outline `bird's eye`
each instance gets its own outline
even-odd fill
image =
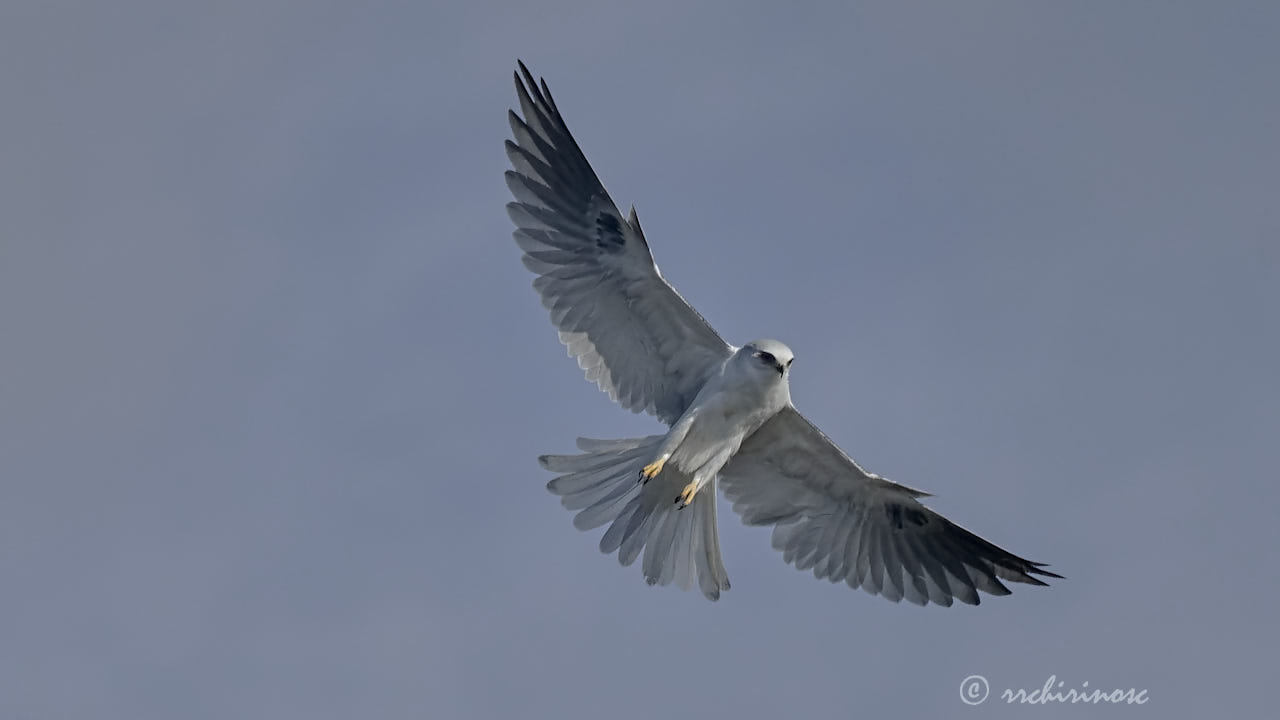
[[[776,358],[770,353],[762,351],[756,354],[762,361],[771,365],[776,365]]]

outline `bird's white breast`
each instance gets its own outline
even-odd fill
[[[695,415],[688,434],[670,460],[683,470],[692,472],[704,467],[710,460],[722,465],[736,453],[742,442],[789,402],[789,394],[785,381],[762,376],[757,373],[741,372],[730,364],[718,377],[712,379],[698,396],[689,411]],[[713,473],[719,471],[717,467],[705,469]]]

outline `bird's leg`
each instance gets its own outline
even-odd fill
[[[680,495],[675,499],[675,504],[679,505],[681,509],[688,506],[692,503],[699,488],[700,487],[696,479],[684,487],[681,491]]]
[[[712,482],[721,469],[736,450],[737,446],[727,447],[720,450],[700,468],[694,472],[690,482],[683,487],[675,502],[681,509],[692,504],[698,492]],[[715,503],[714,491],[710,501]]]
[[[697,413],[691,410],[685,413],[671,428],[658,449],[656,459],[640,471],[640,482],[645,483],[657,476],[662,470],[665,464],[672,456],[684,440],[688,433]]]
[[[644,466],[640,473],[640,482],[647,482],[658,475],[663,468],[669,456],[667,455],[661,455],[654,462]]]

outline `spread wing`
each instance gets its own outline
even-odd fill
[[[775,525],[771,544],[783,553],[785,561],[833,582],[841,581],[896,602],[904,598],[921,606],[931,602],[949,607],[955,598],[967,604],[979,604],[978,590],[997,596],[1011,593],[1001,580],[1046,585],[1033,575],[1062,577],[1043,569],[1044,565],[1020,558],[973,534],[922,505],[916,498],[928,495],[865,471],[801,414],[788,405],[747,439],[721,474],[727,498],[748,525]]]
[[[507,204],[525,266],[538,276],[533,283],[559,332],[560,339],[591,380],[623,407],[636,412],[647,411],[671,425],[692,401],[707,377],[733,351],[700,315],[659,275],[634,210],[624,219],[569,132],[544,81],[539,87],[522,62],[515,81],[523,118],[510,111],[509,120],[516,142],[506,141],[505,147],[514,171],[505,172],[506,182],[517,201]]]

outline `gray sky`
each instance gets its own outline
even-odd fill
[[[1280,10],[1274,3],[843,3],[841,9],[769,4],[603,3],[511,8],[413,3],[19,3],[0,9],[0,365],[0,578],[0,716],[18,718],[878,717],[886,713],[1024,717],[1198,717],[1274,711],[1276,556],[1280,253]],[[914,608],[817,581],[783,564],[762,528],[743,528],[722,502],[721,533],[733,589],[714,605],[695,593],[646,588],[639,572],[602,555],[546,490],[536,454],[572,450],[574,437],[656,433],[657,422],[615,409],[563,354],[510,239],[502,148],[516,56],[547,78],[572,130],[619,204],[636,203],[663,272],[731,343],[773,335],[795,348],[794,401],[868,469],[936,494],[932,508],[1069,579],[967,608]],[[1039,688],[1052,673],[1071,686],[1147,688],[1146,707],[1006,707],[995,697],[1003,688]],[[986,675],[994,696],[976,710],[959,702],[961,679]]]

